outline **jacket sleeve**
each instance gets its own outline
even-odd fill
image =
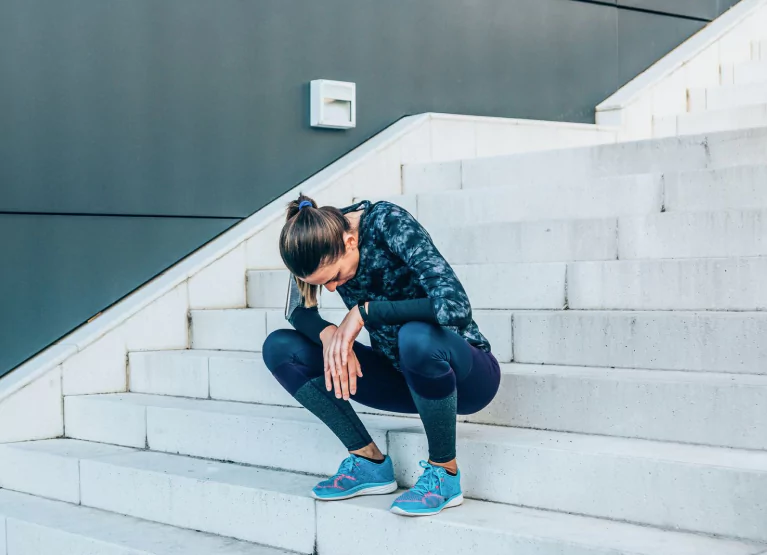
[[[405,210],[395,205],[391,205],[391,209],[382,219],[382,233],[387,246],[397,256],[414,272],[427,294],[436,320],[439,325],[463,328],[472,322],[472,310],[468,296],[454,271],[438,250],[426,230]]]
[[[317,307],[307,308],[301,306],[294,309],[288,320],[293,327],[312,341],[320,345],[322,344],[320,337],[321,332],[333,324],[324,320],[320,315]]]
[[[317,307],[307,308],[304,305],[304,300],[296,284],[295,278],[291,275],[289,281],[285,312],[285,316],[289,323],[298,331],[317,344],[321,344],[320,334],[325,329],[333,324],[324,320],[320,315]]]

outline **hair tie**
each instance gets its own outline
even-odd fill
[[[310,207],[314,204],[310,201],[305,200],[300,203],[298,208],[301,210],[305,207],[310,206]]]

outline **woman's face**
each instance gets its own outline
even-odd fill
[[[359,263],[359,252],[355,235],[348,233],[344,233],[344,239],[346,250],[345,254],[334,262],[322,266],[311,275],[303,279],[307,284],[324,286],[328,291],[333,292],[340,286],[352,279],[356,274]]]

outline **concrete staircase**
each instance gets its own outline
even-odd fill
[[[273,267],[248,271],[248,309],[191,310],[191,350],[130,353],[128,393],[67,396],[64,405],[66,438],[0,445],[0,550],[1,555],[272,554],[290,552],[336,555],[365,553],[509,553],[549,555],[755,555],[767,551],[767,312],[767,127],[699,137],[671,138],[402,168],[404,196],[392,199],[409,208],[427,227],[462,279],[475,307],[475,317],[502,364],[503,378],[499,397],[483,413],[461,418],[458,440],[467,504],[434,518],[411,520],[388,514],[389,497],[320,504],[308,495],[318,476],[333,473],[345,452],[328,430],[288,396],[267,371],[258,350],[269,332],[287,326],[282,314],[287,272]],[[399,483],[405,488],[416,480],[427,443],[418,420],[357,407],[376,441],[394,457]],[[321,307],[328,320],[339,321],[346,314],[337,296],[325,293]]]
[[[653,123],[653,135],[659,137],[758,127],[767,125],[767,31],[764,31],[765,40],[754,41],[751,46],[751,60],[732,63],[723,63],[720,67],[720,82],[718,86],[687,89],[687,111],[683,114],[655,116]]]

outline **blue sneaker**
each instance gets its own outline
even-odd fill
[[[397,490],[398,486],[394,476],[393,464],[390,457],[386,456],[384,462],[379,465],[352,454],[342,462],[336,475],[317,484],[312,491],[312,495],[315,499],[328,501],[333,500],[341,500],[363,495],[378,495],[391,493]]]
[[[454,507],[462,504],[464,500],[460,484],[460,470],[457,476],[452,476],[442,467],[432,465],[422,460],[419,465],[425,470],[415,486],[397,498],[392,505],[391,512],[405,516],[425,516],[437,514],[446,508]]]

